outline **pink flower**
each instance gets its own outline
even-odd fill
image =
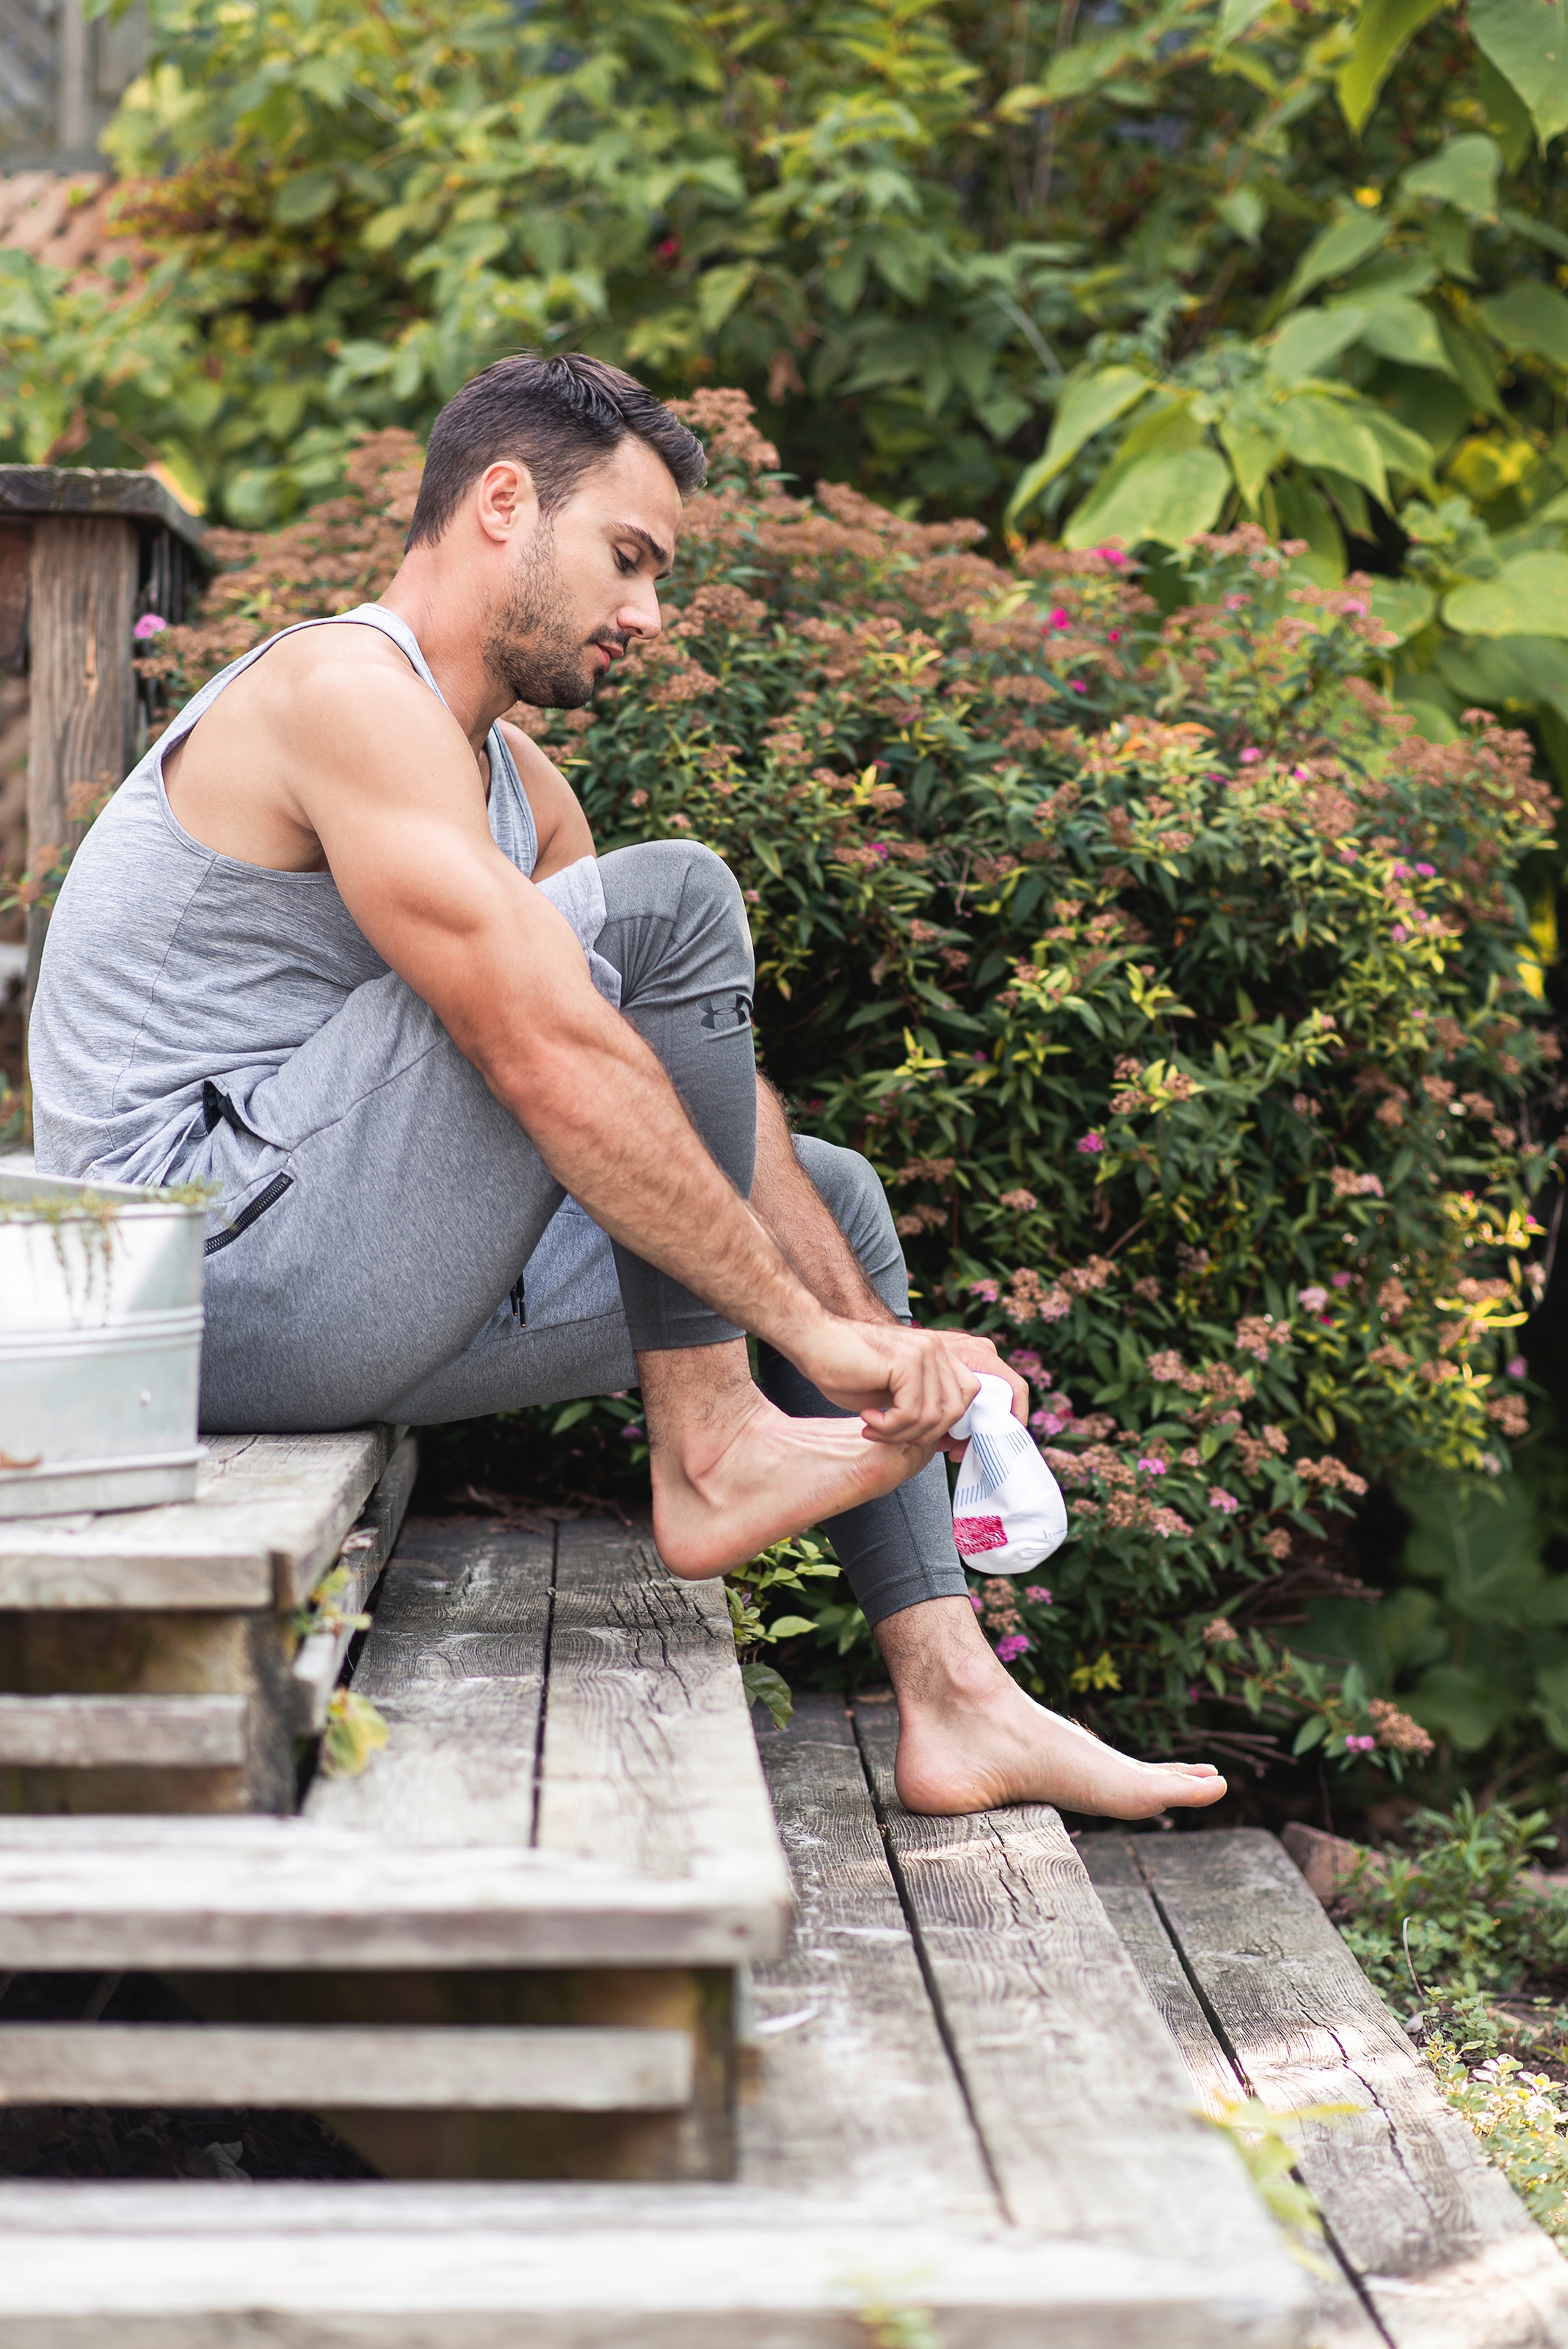
[[[1390,934],[1394,943],[1404,943],[1409,936],[1408,928],[1403,924],[1395,924]]]
[[[889,844],[884,842],[874,842],[869,844],[872,854],[880,861],[886,861],[890,854]]]
[[[971,1606],[978,1616],[982,1610],[982,1601],[980,1596],[971,1590],[968,1593]]]
[[[1403,880],[1412,877],[1413,869],[1409,864],[1397,860],[1390,867],[1391,877]]]
[[[1167,1462],[1161,1456],[1150,1454],[1138,1458],[1137,1464],[1140,1471],[1154,1475],[1162,1475],[1167,1473]]]
[[[1210,1508],[1225,1516],[1235,1514],[1241,1506],[1237,1498],[1222,1488],[1210,1488],[1207,1497]]]
[[[999,1661],[1007,1665],[1015,1661],[1029,1650],[1031,1643],[1026,1635],[1019,1632],[1005,1635],[997,1643],[995,1651]]]
[[[1332,1276],[1332,1286],[1337,1289],[1342,1289],[1351,1285],[1352,1276],[1346,1271],[1338,1271]]]
[[[1118,643],[1121,639],[1122,632],[1118,629],[1113,629],[1107,631],[1107,642],[1114,644]]]
[[[1480,1455],[1479,1464],[1484,1473],[1491,1476],[1499,1476],[1502,1471],[1502,1463],[1501,1457],[1494,1453],[1489,1451]]]
[[[1076,693],[1085,694],[1087,690],[1087,685],[1083,680],[1072,679],[1069,683],[1069,689]]]
[[[1309,1313],[1321,1313],[1327,1302],[1327,1291],[1320,1286],[1313,1285],[1302,1288],[1298,1293],[1298,1304]]]
[[[1000,1300],[1000,1282],[993,1278],[982,1278],[969,1283],[969,1292],[980,1298],[985,1302],[994,1304]]]
[[[1347,599],[1342,607],[1345,614],[1365,616],[1369,607],[1364,600]]]
[[[1353,864],[1357,862],[1357,855],[1355,851],[1348,847],[1344,847],[1339,852],[1340,861],[1348,864]]]
[[[1069,615],[1064,607],[1055,607],[1048,616],[1049,626],[1058,630],[1065,629],[1069,625]]]
[[[1345,1741],[1346,1752],[1372,1752],[1376,1750],[1376,1741],[1375,1736],[1370,1734],[1362,1735],[1347,1734]]]
[[[1231,611],[1236,611],[1247,608],[1250,599],[1242,594],[1235,593],[1224,597],[1224,608]]]
[[[1417,875],[1425,878],[1435,877],[1436,872],[1435,866],[1428,863],[1422,862],[1416,864],[1415,871]]]
[[[1024,1587],[1024,1599],[1033,1604],[1050,1606],[1053,1602],[1053,1596],[1050,1589],[1043,1586],[1032,1585]]]
[[[1038,1386],[1048,1387],[1051,1383],[1050,1374],[1045,1371],[1039,1354],[1030,1349],[1019,1349],[1008,1355],[1009,1365],[1015,1370],[1029,1382]]]
[[[1128,558],[1120,548],[1113,545],[1106,545],[1095,550],[1102,560],[1115,566],[1121,566]]]
[[[645,1429],[642,1424],[636,1422],[624,1424],[620,1432],[622,1440],[632,1441],[642,1440],[645,1436]]]
[[[1528,1368],[1526,1358],[1517,1355],[1510,1361],[1506,1367],[1507,1376],[1517,1379],[1522,1379],[1527,1375]]]
[[[1264,754],[1256,748],[1242,749],[1239,755],[1239,763],[1251,764],[1259,761]]]
[[[1071,1425],[1072,1413],[1069,1405],[1064,1412],[1060,1408],[1050,1411],[1044,1409],[1038,1410],[1031,1415],[1029,1424],[1032,1429],[1048,1435],[1056,1435]]]
[[[134,640],[141,642],[165,631],[170,625],[167,620],[159,615],[149,613],[137,619],[132,632]]]
[[[1091,1131],[1080,1138],[1075,1146],[1079,1154],[1095,1155],[1102,1153],[1107,1148],[1104,1135],[1096,1131]]]

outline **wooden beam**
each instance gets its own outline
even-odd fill
[[[50,513],[33,523],[30,574],[30,725],[27,810],[29,868],[36,868],[42,849],[72,846],[84,827],[67,816],[67,801],[78,786],[114,788],[131,763],[134,732],[135,687],[131,642],[140,553],[137,524],[118,516],[67,516]],[[28,994],[31,1000],[47,924],[47,911],[36,905],[29,913]]]
[[[303,1820],[254,1817],[0,1817],[0,1968],[36,1971],[313,1968],[735,1967],[774,1942],[777,1911],[742,1853],[727,1880],[716,1868],[699,1884],[635,1876],[617,1865],[504,1846],[408,1845]]]
[[[1139,1837],[1136,1860],[1238,2068],[1254,2095],[1278,2113],[1324,2104],[1349,2110],[1300,2125],[1300,2169],[1393,2349],[1563,2349],[1568,2343],[1568,2266],[1438,2089],[1436,2083],[1288,1857],[1270,1835],[1242,1830]]]
[[[334,1601],[334,1614],[346,1619],[337,1628],[311,1634],[303,1640],[292,1665],[293,1730],[300,1737],[319,1734],[326,1726],[329,1703],[355,1632],[352,1619],[361,1612],[397,1541],[418,1471],[418,1449],[413,1438],[403,1438],[369,1497],[359,1521],[347,1535],[331,1573],[342,1567],[345,1579]]]
[[[117,517],[171,531],[200,554],[206,535],[205,525],[179,503],[152,474],[131,470],[59,466],[0,465],[0,517],[31,520],[43,516]]]
[[[684,2106],[691,2091],[692,2047],[690,2033],[677,2030],[594,2028],[401,2028],[394,2026],[272,2026],[0,2023],[0,2105],[304,2108],[321,2107],[573,2112],[661,2111]]]
[[[229,1609],[296,1607],[310,1596],[390,1458],[402,1430],[374,1426],[340,1433],[210,1437],[193,1503],[60,1518],[0,1520],[0,1609]]]
[[[72,1769],[114,1767],[204,1769],[237,1766],[244,1762],[247,1702],[244,1695],[31,1694],[0,1696],[0,1764],[28,1768],[60,1767]]]

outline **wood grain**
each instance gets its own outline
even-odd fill
[[[944,2349],[1296,2349],[1294,2310],[1248,2292],[1233,2279],[1098,2246],[1038,2240],[1010,2231],[966,2232],[910,2214],[902,2224],[703,2187],[263,2186],[0,2185],[0,2349],[864,2349],[875,2340],[936,2338]]]
[[[310,2108],[325,2105],[368,2108],[593,2112],[661,2111],[685,2105],[691,2092],[692,2046],[688,2032],[630,2029],[314,2027],[0,2023],[0,2105]]]
[[[758,1968],[753,1976],[757,2079],[742,2106],[740,2177],[751,2188],[856,2200],[864,2210],[898,2219],[918,2209],[934,2221],[996,2223],[999,2208],[969,2113],[942,2040],[893,1878],[845,1704],[839,1698],[802,1693],[786,1731],[758,1724],[758,1745],[792,1875],[797,1917],[787,1954]]]
[[[1130,2253],[1169,2254],[1175,2213],[1179,2213],[1181,2254],[1210,2271],[1278,2276],[1283,2256],[1233,2150],[1194,2115],[1191,2083],[1055,1812],[1025,1805],[977,1816],[935,1819],[906,1813],[892,1785],[898,1726],[892,1707],[858,1707],[855,1722],[929,1982],[1004,2204],[1014,2223],[1044,2236],[1115,2245]]]
[[[195,1694],[161,1696],[55,1694],[51,1695],[0,1695],[0,1764],[34,1768],[51,1766],[75,1768],[130,1766],[187,1769],[235,1767],[245,1758],[247,1702],[244,1696]]]
[[[342,1433],[213,1437],[199,1472],[195,1502],[73,1517],[0,1521],[0,1609],[234,1609],[296,1606],[308,1597],[385,1468],[401,1431],[378,1426]]]
[[[304,1638],[292,1664],[293,1730],[300,1737],[319,1734],[326,1725],[328,1706],[355,1633],[352,1619],[360,1614],[396,1544],[418,1473],[419,1451],[413,1438],[405,1436],[397,1447],[352,1529],[346,1535],[331,1571],[342,1570],[343,1582],[334,1603],[335,1613],[345,1619],[337,1630],[324,1630]]]
[[[623,1966],[736,1966],[775,1943],[775,1911],[754,1899],[754,1871],[742,1867],[729,1888],[716,1868],[701,1884],[636,1877],[610,1863],[516,1847],[400,1843],[306,1818],[0,1818],[0,1969],[40,1970]]]
[[[1110,1831],[1078,1836],[1077,1848],[1099,1898],[1184,2059],[1200,2109],[1220,2117],[1248,2093],[1245,2083],[1214,2034],[1201,2003],[1147,1885],[1137,1856],[1153,1837]],[[1311,2349],[1386,2349],[1387,2338],[1368,2313],[1356,2285],[1332,2240],[1324,2246],[1319,2271],[1308,2279],[1314,2304]]]
[[[682,1583],[664,1570],[650,1545],[589,1520],[559,1528],[537,1835],[542,1850],[597,1856],[651,1878],[691,1882],[747,1880],[757,1907],[760,1956],[782,1951],[789,1912],[789,1881],[752,1733],[721,1585]]]
[[[551,1538],[517,1528],[460,1522],[421,1524],[407,1529],[396,1560],[387,1570],[375,1618],[354,1674],[353,1689],[375,1704],[389,1723],[389,1740],[358,1778],[317,1776],[306,1801],[306,1819],[343,1827],[358,1827],[402,1843],[528,1845],[534,1820],[535,1758],[550,1604]]]
[[[1276,2112],[1341,2102],[1352,2109],[1334,2121],[1303,2122],[1300,2168],[1395,2349],[1561,2349],[1568,2341],[1568,2269],[1459,2117],[1445,2106],[1432,2078],[1290,1860],[1270,1836],[1240,1830],[1139,1838],[1137,1860],[1238,2065],[1257,2095]]]

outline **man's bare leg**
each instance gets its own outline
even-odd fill
[[[684,1578],[704,1578],[743,1562],[772,1542],[890,1490],[924,1466],[932,1450],[888,1442],[868,1443],[858,1418],[794,1419],[777,1409],[753,1382],[744,1341],[642,1353],[636,1358],[649,1430],[656,1544],[667,1566]]]
[[[1127,1819],[1148,1817],[1170,1806],[1207,1806],[1226,1794],[1226,1781],[1208,1764],[1146,1764],[1119,1754],[1082,1728],[1033,1702],[1007,1673],[986,1642],[967,1599],[932,1599],[884,1619],[875,1631],[898,1700],[900,1728],[895,1778],[900,1798],[910,1811],[938,1815],[967,1814],[1018,1802],[1047,1802],[1068,1809]]]

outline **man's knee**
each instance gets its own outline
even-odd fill
[[[901,1259],[902,1254],[884,1186],[872,1166],[860,1154],[809,1135],[794,1136],[795,1154],[864,1268],[870,1273]]]

